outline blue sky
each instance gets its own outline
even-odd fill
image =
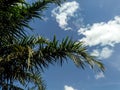
[[[95,72],[88,67],[84,70],[77,68],[71,60],[67,60],[70,62],[65,63],[62,67],[56,64],[55,66],[50,65],[50,66],[47,70],[46,68],[44,74],[43,72],[43,77],[47,86],[47,90],[120,90],[120,52],[119,54],[120,48],[120,4],[119,6],[120,0],[71,0],[66,1],[68,2],[63,3],[60,7],[53,5],[44,12],[44,21],[43,21],[36,19],[31,23],[31,26],[36,30],[35,33],[51,39],[53,38],[54,34],[56,34],[57,38],[60,40],[65,37],[68,36],[72,37],[74,40],[83,41],[86,46],[88,47],[88,51],[93,55],[102,60],[102,61],[105,65],[106,69],[105,73],[100,72],[98,73]]]

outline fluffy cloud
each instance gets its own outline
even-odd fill
[[[97,79],[104,78],[105,77],[103,73],[104,72],[99,72],[99,73],[95,75],[96,80]]]
[[[91,26],[89,26],[85,28],[80,28],[80,30],[78,30],[78,33],[83,35],[86,37],[82,38],[82,42],[83,41],[87,44],[85,45],[93,46],[97,45],[106,46],[106,45],[113,46],[118,43],[120,43],[120,34],[119,36],[120,32],[120,17],[118,16],[117,16],[112,20],[108,21],[107,23],[103,22],[99,23],[95,23]]]
[[[106,59],[110,57],[112,55],[113,51],[113,50],[107,47],[103,47],[105,48],[102,48],[102,50],[97,50],[99,49],[92,50],[94,51],[90,54],[93,56],[99,57],[101,59]]]
[[[95,46],[99,45],[101,48],[97,50],[93,50],[92,56],[93,55],[103,59],[108,58],[112,55],[113,50],[109,48],[108,49],[108,45],[110,47],[114,47],[116,43],[117,44],[120,43],[120,34],[119,36],[120,32],[120,16],[116,16],[116,17],[113,18],[115,19],[110,20],[107,22],[94,23],[93,25],[87,25],[86,27],[82,28],[79,29],[78,32],[80,35],[83,35],[83,38],[79,40],[82,41],[88,46]]]
[[[79,7],[79,3],[75,2],[77,1],[73,1],[71,2],[67,2],[61,5],[61,7],[58,7],[52,10],[52,14],[56,19],[56,20],[61,28],[65,30],[68,30],[72,28],[68,27],[68,21],[70,17],[74,17],[75,12],[76,12]]]
[[[78,90],[73,88],[73,87],[65,85],[64,88],[64,90]]]

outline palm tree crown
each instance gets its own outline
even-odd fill
[[[37,37],[28,35],[26,33],[28,29],[32,30],[28,23],[34,18],[38,18],[42,19],[42,13],[50,3],[52,3],[60,5],[64,0],[38,0],[34,1],[31,3],[29,3],[25,0],[0,0],[0,88],[3,90],[24,90],[25,88],[29,90],[36,90],[34,89],[41,90],[45,90],[45,86],[40,74],[44,69],[44,68],[48,68],[49,64],[55,64],[57,61],[61,66],[64,62],[64,61],[69,59],[73,60],[73,61],[77,67],[80,67],[84,69],[87,64],[92,68],[96,68],[100,70],[104,71],[104,67],[102,63],[100,61],[96,60],[94,59],[96,58],[88,54],[82,42],[73,41],[73,40],[68,37],[67,37],[60,42],[57,40],[55,36],[54,36],[53,40],[48,40],[40,36]],[[15,84],[16,82],[24,86],[20,87],[19,87]],[[29,87],[29,83],[33,85],[32,87]],[[24,28],[28,28],[27,30]]]

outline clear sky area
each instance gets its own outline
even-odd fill
[[[45,69],[44,73],[42,75],[47,87],[47,90],[120,90],[120,0],[67,0],[67,2],[63,3],[61,7],[54,5],[50,5],[50,8],[43,12],[44,17],[43,18],[44,21],[37,19],[36,19],[30,23],[31,25],[35,30],[35,34],[38,35],[44,36],[45,38],[52,39],[55,34],[58,40],[60,40],[65,37],[68,36],[75,40],[79,41],[83,41],[86,46],[88,51],[90,54],[95,56],[104,63],[106,69],[104,73],[102,72],[96,72],[93,70],[88,67],[90,66],[86,66],[85,70],[81,69],[82,68],[77,68],[71,60],[68,60],[68,62],[65,62],[61,68],[61,66],[57,64],[53,65],[50,65],[48,69]]]

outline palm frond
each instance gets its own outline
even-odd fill
[[[42,47],[40,46],[39,50],[36,52],[35,53],[35,57],[34,57],[36,64],[38,61],[39,65],[42,64],[43,64],[43,67],[48,67],[50,63],[53,64],[55,63],[53,62],[60,62],[61,66],[64,61],[62,60],[67,60],[69,58],[79,67],[80,67],[84,68],[86,65],[86,64],[90,65],[91,68],[93,68],[97,67],[98,69],[100,68],[103,72],[104,68],[103,64],[99,61],[94,59],[95,57],[90,56],[88,52],[87,52],[85,47],[84,47],[82,42],[79,42],[73,41],[67,37],[66,39],[63,39],[61,43],[58,43],[57,39],[56,38],[55,36],[52,42],[51,40],[47,45]]]
[[[9,84],[3,83],[2,86],[1,88],[0,86],[1,90],[25,90],[23,89],[22,88],[12,84]]]
[[[34,77],[34,73],[33,72],[36,71],[41,72],[42,69],[44,72],[44,68],[49,68],[47,67],[51,64],[59,63],[61,65],[70,58],[74,62],[77,67],[85,68],[87,64],[93,69],[96,68],[94,69],[98,68],[100,70],[104,71],[104,67],[102,63],[101,62],[94,59],[94,57],[90,56],[86,50],[86,48],[84,47],[82,42],[79,42],[73,41],[67,37],[67,38],[62,40],[61,43],[59,43],[55,36],[52,41],[47,40],[42,38],[43,37],[34,38],[36,37],[27,37],[17,41],[15,40],[13,44],[6,46],[0,48],[0,51],[3,53],[0,53],[1,58],[0,64],[1,72],[0,74],[4,76],[5,77],[0,77],[1,79],[4,78],[9,81],[12,78],[13,81],[16,80],[20,81],[23,85],[25,84],[27,79],[27,74],[24,72],[31,72],[30,74]],[[35,50],[36,45],[38,48]],[[38,77],[36,76],[35,76],[36,78]],[[32,78],[31,76],[30,78]]]
[[[35,86],[33,86],[30,88],[35,90],[37,86],[37,90],[45,90],[46,88],[46,87],[43,80],[42,79],[41,74],[39,72],[35,72],[33,73],[27,73],[27,75],[28,77],[31,82],[34,82]]]

